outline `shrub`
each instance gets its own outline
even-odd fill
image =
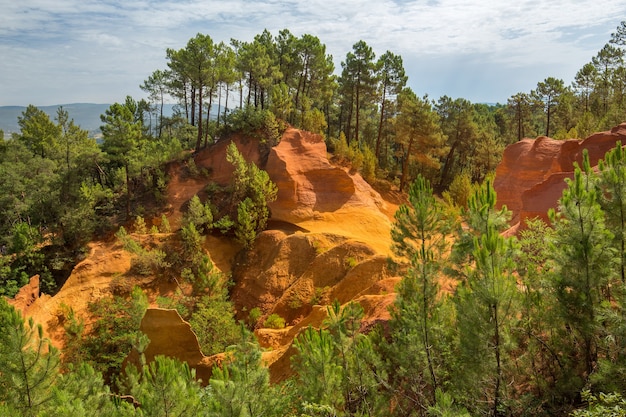
[[[267,318],[264,323],[264,327],[274,329],[281,329],[285,327],[285,320],[277,314],[275,313],[271,313]]]
[[[373,182],[376,178],[376,158],[374,152],[368,147],[370,146],[365,146],[362,154],[363,156],[363,163],[361,171],[362,175],[365,180],[369,182]]]
[[[190,320],[191,327],[198,338],[202,352],[206,355],[210,355],[226,351],[227,347],[234,344],[239,340],[240,328],[234,317],[234,308],[231,302],[226,300],[225,297],[220,296],[218,297],[204,297],[197,307]]]
[[[194,223],[190,223],[182,227],[181,232],[181,237],[183,249],[183,259],[196,263],[202,255],[202,245],[204,238],[197,229]]]
[[[140,234],[147,234],[147,226],[143,217],[139,215],[135,217],[134,228],[135,233]]]
[[[162,233],[170,233],[171,231],[170,223],[164,213],[161,218],[161,223],[159,227],[159,231]]]
[[[127,298],[118,296],[107,298],[102,298],[88,305],[93,324],[88,336],[84,338],[82,344],[86,360],[98,370],[110,377],[117,374],[121,371],[123,361],[131,351],[132,347],[137,345],[140,339],[146,337],[139,330],[140,323],[148,306],[148,299],[140,288],[134,287],[131,293],[131,297]]]
[[[262,314],[262,313],[259,307],[254,307],[249,311],[247,320],[250,327],[254,328],[256,325]]]
[[[473,188],[470,177],[467,173],[461,173],[454,178],[447,192],[448,193],[444,193],[444,198],[448,204],[452,203],[460,207],[467,207],[467,202],[473,190]]]
[[[124,250],[134,254],[138,254],[142,252],[143,248],[139,244],[139,243],[132,239],[123,226],[121,226],[118,231],[115,235],[118,240],[122,243]]]
[[[259,109],[253,106],[247,106],[242,109],[234,110],[225,118],[221,134],[226,135],[232,132],[240,132],[247,136],[259,139],[261,143],[271,147],[275,145],[279,142],[285,127],[285,126],[278,122],[272,112],[266,109]]]
[[[188,209],[184,216],[183,223],[186,224],[193,224],[198,231],[209,230],[213,227],[213,216],[210,205],[209,203],[202,203],[197,195],[194,195],[190,200]]]
[[[166,269],[170,267],[170,265],[166,260],[167,254],[162,250],[158,249],[146,250],[142,248],[140,252],[136,254],[136,256],[131,259],[131,271],[132,271],[140,275],[148,275],[161,273]]]
[[[329,287],[316,287],[313,295],[310,301],[311,305],[320,305],[329,289]]]
[[[267,172],[260,169],[252,162],[247,163],[233,142],[228,146],[227,155],[227,160],[235,167],[232,183],[231,206],[236,208],[237,221],[235,225],[235,233],[238,240],[246,246],[250,246],[254,240],[257,233],[265,229],[269,213],[268,204],[276,199],[277,187],[271,180]]]

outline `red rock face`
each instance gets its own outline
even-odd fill
[[[284,134],[279,144],[271,149],[265,169],[278,188],[277,200],[270,204],[273,219],[294,223],[314,219],[317,213],[334,212],[342,208],[353,207],[369,207],[377,211],[384,205],[382,198],[358,175],[352,175],[342,168],[331,165],[328,159],[326,145],[322,137],[312,133],[290,128]]]
[[[538,217],[547,221],[547,210],[556,207],[566,185],[565,178],[573,178],[574,162],[581,164],[583,149],[588,150],[591,165],[595,167],[608,151],[615,147],[617,140],[626,145],[626,122],[608,131],[594,134],[586,139],[555,140],[547,137],[540,137],[536,139],[524,139],[506,148],[501,163],[497,166],[494,187],[498,197],[498,207],[506,206],[512,213],[511,225],[513,234],[523,228],[526,220]]]

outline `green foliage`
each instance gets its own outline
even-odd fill
[[[511,336],[518,314],[518,302],[520,295],[516,284],[514,259],[517,249],[516,240],[500,235],[505,211],[495,211],[496,197],[490,183],[486,182],[470,199],[465,219],[466,223],[475,227],[481,233],[473,237],[472,250],[473,263],[467,264],[465,272],[466,279],[457,290],[455,298],[457,310],[459,336],[460,362],[464,364],[463,370],[454,378],[455,389],[459,389],[469,401],[466,406],[480,408],[478,398],[485,398],[488,403],[484,409],[491,408],[491,415],[497,415],[505,410],[509,395],[506,384],[512,365],[511,357],[514,347]],[[489,343],[481,343],[481,340],[489,340]]]
[[[351,269],[355,267],[358,263],[358,261],[353,257],[347,257],[345,260],[345,264],[346,268]]]
[[[213,214],[209,202],[203,204],[197,195],[194,195],[190,201],[188,209],[183,220],[183,224],[193,224],[198,231],[209,231],[213,226]]]
[[[430,417],[471,417],[467,410],[456,405],[453,398],[450,394],[446,393],[439,389],[435,393],[436,398],[435,403],[436,405],[428,407],[427,414]]]
[[[124,249],[132,253],[137,253],[140,249],[138,243],[132,239],[133,238],[129,235],[124,226],[121,226],[115,234],[116,238],[123,244]]]
[[[331,306],[327,307],[327,318],[324,322],[325,329],[316,330],[310,327],[302,333],[294,343],[299,353],[292,358],[292,366],[298,373],[297,387],[303,398],[301,406],[303,412],[312,412],[316,415],[383,415],[388,411],[388,404],[380,394],[383,382],[387,380],[387,375],[383,370],[384,366],[370,338],[359,333],[364,309],[357,303],[352,302],[342,307],[336,299]]]
[[[170,267],[170,263],[166,260],[167,254],[161,249],[156,248],[151,250],[141,250],[136,256],[131,259],[131,271],[140,275],[148,276],[147,275],[161,274]]]
[[[11,415],[24,416],[35,416],[51,398],[51,388],[58,376],[59,356],[57,351],[43,335],[43,330],[41,326],[35,324],[31,317],[26,324],[20,313],[7,303],[5,299],[0,299],[0,370],[0,404],[5,404],[12,411]]]
[[[130,235],[127,232],[122,225],[115,235],[123,245],[124,249],[132,254],[131,263],[131,272],[141,275],[161,274],[172,265],[166,260],[167,255],[162,249],[158,248],[146,249]],[[147,232],[144,222],[143,229]]]
[[[250,246],[254,240],[257,233],[265,229],[269,215],[268,204],[276,199],[277,191],[276,185],[271,181],[267,172],[260,169],[252,162],[246,162],[234,143],[230,143],[227,152],[227,159],[235,168],[232,183],[232,189],[231,204],[236,207],[237,213],[235,225],[235,234],[238,240],[245,246]]]
[[[282,136],[284,129],[271,111],[259,109],[251,106],[246,106],[242,109],[238,109],[228,114],[224,121],[224,129],[223,136],[231,132],[240,132],[247,136],[257,139],[271,147],[277,144]]]
[[[555,273],[552,279],[552,285],[558,301],[559,311],[564,326],[572,331],[561,333],[566,345],[562,347],[566,351],[565,357],[581,366],[580,371],[591,373],[597,360],[601,331],[598,325],[598,317],[612,280],[615,278],[614,257],[611,247],[613,235],[605,226],[604,214],[598,201],[598,193],[595,188],[596,176],[589,164],[588,153],[583,151],[583,167],[576,166],[573,179],[567,181],[567,186],[559,202],[559,214],[551,211],[550,215],[556,231],[555,240],[551,242],[552,256],[555,263]]]
[[[247,321],[248,325],[252,328],[254,328],[262,315],[262,313],[259,307],[254,307],[249,311]]]
[[[267,328],[276,329],[281,329],[285,327],[285,320],[279,315],[275,313],[273,313],[268,316],[264,322],[263,326]]]
[[[458,274],[462,276],[466,275],[462,266],[470,263],[473,259],[474,239],[488,232],[489,228],[493,228],[495,232],[502,232],[507,226],[510,213],[505,206],[496,211],[496,194],[492,186],[492,182],[489,180],[473,191],[468,200],[468,208],[462,212],[467,227],[463,227],[461,223],[457,224],[457,237],[453,246],[453,250],[451,256],[453,271],[447,271],[451,274]]]
[[[148,230],[147,231],[147,226],[143,217],[138,215],[137,215],[135,219],[134,226],[134,232],[138,234],[147,234]]]
[[[341,384],[343,376],[343,370],[335,353],[335,347],[333,339],[329,331],[325,330],[318,330],[308,327],[298,338],[294,343],[299,355],[292,358],[292,365],[297,373],[303,397],[311,403],[327,406],[335,410],[339,409],[343,406],[344,400],[342,394]]]
[[[250,198],[247,198],[238,204],[237,211],[237,221],[235,229],[235,235],[238,241],[242,243],[246,247],[250,247],[255,240],[258,228],[256,212],[256,208]]]
[[[448,202],[462,208],[467,208],[469,198],[473,191],[473,188],[470,176],[464,172],[455,176],[447,191],[444,194],[444,199]]]
[[[292,398],[288,391],[279,385],[269,385],[269,370],[261,364],[261,351],[252,333],[247,332],[242,325],[239,342],[227,350],[227,360],[221,368],[214,368],[212,376],[209,382],[212,396],[209,403],[209,408],[215,415],[236,417],[243,416],[258,416],[279,417],[290,415]]]
[[[159,226],[159,232],[164,233],[170,233],[171,231],[171,229],[169,221],[165,215],[164,213],[161,217],[161,222]]]
[[[192,265],[196,265],[201,261],[203,252],[202,245],[204,241],[204,237],[199,232],[194,223],[191,222],[181,228],[181,237],[183,249],[182,255],[184,259],[192,263]]]
[[[309,109],[304,111],[302,118],[302,124],[301,128],[304,130],[323,135],[327,128],[327,124],[324,113],[319,109],[315,108],[313,109]]]
[[[195,377],[195,372],[186,364],[172,358],[158,355],[140,371],[132,367],[128,368],[126,376],[130,394],[139,402],[141,411],[145,415],[157,417],[180,416],[197,416],[201,411],[201,397],[202,393],[198,382]]]
[[[89,364],[83,362],[76,365],[70,364],[66,373],[61,374],[52,392],[52,397],[46,405],[45,410],[38,415],[42,417],[63,417],[67,416],[86,417],[93,416],[97,410],[97,417],[123,417],[136,415],[136,411],[131,404],[120,401],[115,401],[117,397],[111,393],[109,387],[105,384],[101,374],[95,371]]]
[[[439,173],[440,165],[439,157],[445,154],[444,135],[438,121],[438,116],[427,97],[420,98],[409,88],[404,88],[398,97],[399,112],[395,126],[395,141],[398,149],[397,154],[402,159],[400,190],[411,181],[409,169],[411,162],[415,163],[417,172],[431,181],[435,178],[435,173]]]
[[[198,338],[202,352],[208,356],[225,351],[226,348],[236,343],[239,339],[240,327],[234,317],[234,308],[232,303],[227,300],[225,296],[214,296],[212,297],[204,296],[201,301],[197,303],[196,308],[191,317],[190,322],[192,329]]]
[[[62,313],[65,318],[65,322],[63,323],[64,337],[64,345],[62,359],[64,365],[77,364],[81,362],[85,357],[85,353],[83,349],[83,337],[85,333],[85,325],[83,320],[77,317],[72,307],[64,304],[60,306]]]
[[[597,395],[592,394],[589,390],[583,390],[581,394],[582,400],[588,403],[588,408],[585,410],[577,410],[570,414],[573,417],[619,417],[626,416],[626,400],[618,393],[608,393],[610,394],[601,393]]]
[[[271,95],[271,110],[276,117],[285,121],[290,120],[293,109],[293,103],[289,94],[289,86],[284,83],[272,86]]]
[[[58,137],[61,129],[51,121],[47,113],[30,104],[18,119],[18,124],[20,127],[20,134],[19,138],[34,154],[38,154],[43,158],[53,153],[57,145]]]
[[[8,249],[8,253],[14,255],[12,261],[9,257],[4,257],[0,264],[4,263],[4,271],[6,275],[2,276],[4,283],[3,290],[0,290],[0,295],[3,291],[8,295],[12,296],[16,294],[20,287],[26,284],[31,277],[36,274],[40,275],[40,283],[41,291],[50,294],[55,292],[56,288],[56,283],[52,280],[50,272],[46,263],[45,255],[41,251],[43,239],[38,229],[24,222],[16,223],[12,228],[12,234]]]
[[[102,298],[89,304],[89,310],[93,324],[88,336],[83,341],[82,351],[86,353],[83,360],[89,363],[98,371],[103,373],[109,380],[120,373],[123,361],[130,352],[133,346],[137,346],[144,336],[139,330],[140,323],[148,306],[147,298],[140,288],[135,287],[129,298],[117,296]]]
[[[451,224],[446,217],[441,204],[434,196],[429,182],[419,175],[409,188],[408,203],[401,205],[396,213],[391,233],[393,241],[392,249],[401,262],[408,264],[409,268],[398,288],[398,295],[392,311],[391,334],[393,343],[389,346],[391,367],[395,369],[394,378],[394,397],[400,408],[410,408],[413,401],[433,407],[436,403],[435,392],[447,382],[449,368],[445,354],[450,348],[450,340],[444,329],[452,324],[446,310],[447,297],[440,296],[439,275],[445,264],[450,245],[449,233]]]

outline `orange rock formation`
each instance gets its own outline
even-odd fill
[[[386,257],[389,253],[391,218],[397,206],[386,201],[357,174],[329,162],[322,137],[288,128],[279,144],[270,151],[266,166],[270,178],[278,185],[278,198],[271,206],[271,229],[262,233],[248,253],[237,256],[239,246],[218,236],[207,236],[204,248],[220,271],[231,272],[236,285],[233,291],[233,302],[242,319],[252,307],[260,307],[265,317],[274,312],[287,320],[286,329],[265,329],[261,319],[255,331],[263,347],[273,348],[263,354],[274,381],[284,379],[290,372],[291,342],[307,325],[320,326],[326,315],[326,305],[337,299],[343,304],[353,300],[359,302],[365,310],[363,330],[389,318],[387,307],[395,300],[394,288],[399,279],[386,270]],[[71,306],[78,317],[88,318],[87,305],[92,301],[112,294],[116,287],[138,285],[149,288],[150,300],[174,290],[171,285],[158,285],[159,277],[134,277],[125,275],[130,269],[130,255],[115,241],[91,243],[88,257],[77,265],[62,289],[53,297],[33,298],[34,290],[25,290],[29,295],[20,302],[26,314],[39,322],[57,347],[63,347],[63,305]],[[212,364],[220,357],[204,358],[188,325],[173,311],[150,309],[142,323],[142,329],[152,339],[145,356],[149,359],[162,353],[184,360],[197,369],[198,376],[206,381]],[[172,166],[167,192],[168,206],[167,217],[174,231],[179,226],[185,206],[194,195],[204,193],[208,183],[213,181],[226,186],[234,170],[226,160],[227,139],[197,153],[195,165],[212,173],[209,178],[193,178],[183,175],[184,165]],[[236,136],[233,140],[246,160],[261,164],[258,141]]]
[[[506,148],[501,162],[496,169],[496,177],[494,184],[498,199],[498,207],[505,205],[512,213],[510,233],[514,233],[524,227],[526,219],[538,217],[547,221],[547,209],[557,207],[557,203],[566,185],[565,178],[573,178],[574,162],[581,163],[583,149],[587,149],[592,166],[597,165],[598,161],[604,157],[605,153],[615,147],[617,140],[626,145],[626,122],[608,131],[595,134],[585,139],[556,140],[543,136],[536,139],[524,139]]]

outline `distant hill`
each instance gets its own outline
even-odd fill
[[[73,103],[69,104],[64,104],[48,106],[39,106],[37,107],[47,113],[54,122],[57,110],[61,106],[68,111],[70,118],[83,129],[88,130],[91,136],[95,136],[100,133],[100,127],[102,124],[100,117],[110,106],[110,104],[78,103]],[[0,106],[0,130],[4,131],[6,138],[13,133],[19,132],[18,118],[26,110],[26,106]],[[164,109],[164,115],[169,116],[173,115],[173,104],[165,104]],[[215,113],[218,106],[213,104],[212,118],[215,117]]]
[[[39,106],[37,107],[48,114],[52,120],[55,120],[57,109],[61,106],[68,111],[71,120],[73,118],[75,123],[92,134],[98,133],[101,124],[100,117],[109,108],[110,104],[77,103],[67,104],[47,106]],[[0,106],[0,127],[4,132],[6,137],[12,133],[21,131],[18,124],[18,118],[26,110],[26,106]]]

